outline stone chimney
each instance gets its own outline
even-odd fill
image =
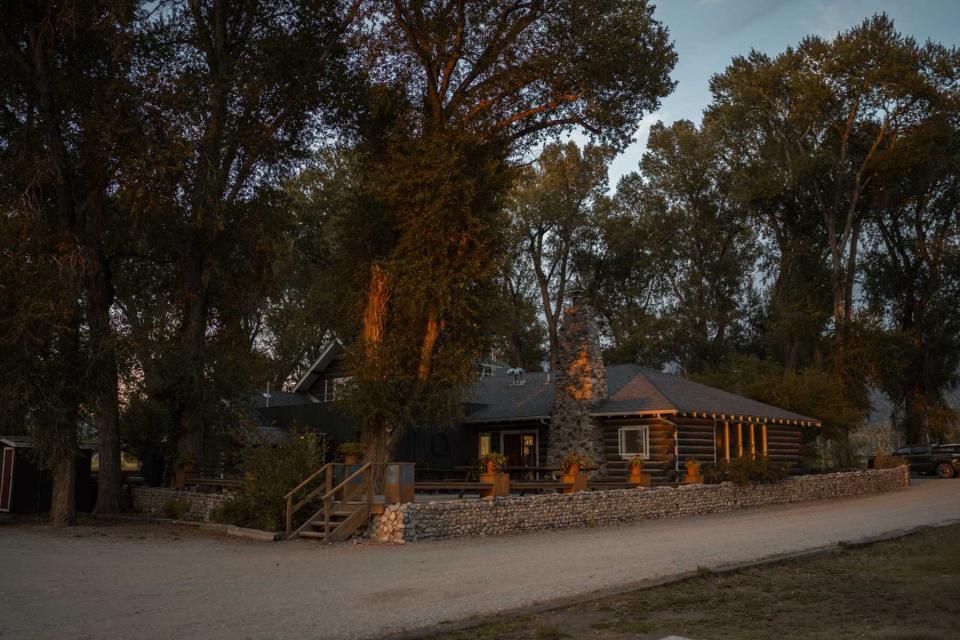
[[[551,466],[558,465],[569,452],[581,452],[593,466],[601,467],[600,476],[605,475],[604,445],[601,426],[588,414],[592,407],[608,397],[608,393],[598,328],[592,310],[586,302],[584,293],[578,289],[570,292],[571,301],[565,308],[558,338],[558,370],[554,373],[555,383],[547,460]]]

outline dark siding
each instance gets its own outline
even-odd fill
[[[626,426],[646,425],[650,428],[649,435],[650,458],[645,462],[644,471],[650,474],[654,483],[663,484],[670,480],[674,468],[673,459],[674,442],[672,435],[672,426],[656,418],[640,417],[638,418],[605,418],[602,423],[605,447],[604,452],[608,470],[608,478],[612,480],[625,480],[627,475],[627,461],[621,458],[619,451],[619,428]]]
[[[460,464],[472,465],[477,462],[479,449],[479,436],[482,432],[491,434],[491,450],[502,453],[500,440],[502,432],[536,432],[538,436],[538,452],[539,466],[546,466],[549,434],[549,427],[537,421],[521,421],[513,423],[473,424],[464,426],[464,437],[462,441],[465,446],[460,457]]]
[[[679,467],[682,471],[687,460],[696,459],[702,464],[711,464],[716,461],[715,452],[714,420],[705,418],[696,418],[684,416],[670,416],[670,421],[676,424],[678,429]]]

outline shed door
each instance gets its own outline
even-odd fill
[[[15,450],[11,447],[3,449],[2,462],[0,465],[0,512],[9,512],[11,507],[12,495],[12,487]]]

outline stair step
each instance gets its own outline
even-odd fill
[[[303,530],[299,533],[299,537],[310,538],[322,540],[326,538],[326,533],[322,531]]]

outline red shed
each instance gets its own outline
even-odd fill
[[[0,436],[0,513],[25,514],[49,512],[52,495],[52,479],[49,473],[40,469],[26,453],[34,445],[28,436]],[[93,510],[96,494],[96,490],[91,471],[91,460],[95,448],[91,443],[80,444],[80,455],[77,462],[76,473],[76,505],[78,511],[89,512]]]

